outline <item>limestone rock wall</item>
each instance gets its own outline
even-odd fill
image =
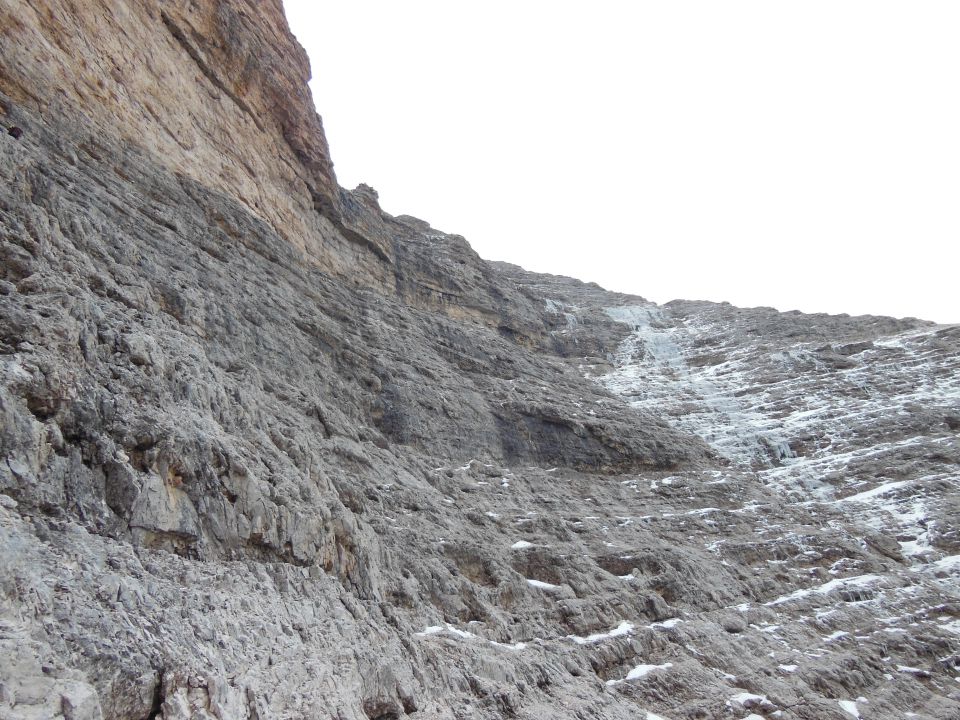
[[[276,2],[0,1],[0,639],[0,718],[138,718],[539,718],[718,717],[843,718],[852,704],[867,717],[956,717],[956,616],[956,331],[916,322],[789,315],[695,303],[657,308],[641,299],[480,259],[463,238],[381,211],[372,188],[339,189],[307,86],[308,66]],[[912,523],[891,523],[884,505],[860,516],[845,510],[894,491]],[[819,462],[844,497],[816,494]],[[813,407],[789,401],[794,386],[816,399]],[[764,398],[749,414],[734,399],[742,395]]]
[[[128,145],[141,148],[173,174],[185,177],[237,201],[315,261],[346,272],[353,259],[344,257],[343,242],[330,228],[341,221],[340,194],[319,116],[314,109],[307,84],[310,70],[306,55],[289,32],[280,2],[147,2],[120,0],[113,2],[5,2],[0,9],[1,56],[3,89],[12,104],[45,119],[84,129],[82,144],[96,154],[100,148]],[[383,269],[369,273],[368,283],[383,279]]]

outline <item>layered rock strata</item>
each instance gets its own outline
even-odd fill
[[[0,2],[0,549],[0,717],[128,718],[433,717],[732,718],[956,717],[958,698],[957,500],[958,331],[915,321],[798,315],[694,303],[664,305],[479,259],[462,238],[380,210],[372,188],[340,189],[307,85],[308,65],[276,2]]]

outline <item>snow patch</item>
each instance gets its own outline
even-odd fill
[[[642,664],[635,666],[627,675],[623,680],[608,680],[606,684],[609,686],[615,685],[627,681],[639,679],[657,670],[665,670],[671,668],[674,664],[669,662],[660,665]]]
[[[477,636],[467,631],[461,630],[448,623],[443,626],[436,625],[428,627],[419,633],[415,633],[416,636],[423,637],[438,634],[443,632],[447,632],[455,636],[462,638],[475,638]]]
[[[745,707],[749,704],[773,705],[765,695],[761,695],[745,692],[732,696],[731,701],[739,704]]]
[[[931,568],[936,571],[951,571],[956,569],[960,570],[960,555],[953,555],[947,556],[931,563]]]
[[[859,720],[860,714],[856,702],[848,700],[839,700],[838,703],[842,710],[849,714],[853,717]]]
[[[661,622],[656,622],[646,626],[652,629],[659,628],[669,629],[674,627],[680,623],[684,621],[679,618],[671,618]]]
[[[561,586],[533,579],[527,579],[525,580],[530,586],[538,588],[544,590],[557,590]]]
[[[623,621],[615,628],[605,633],[597,633],[582,637],[568,634],[567,639],[581,645],[594,643],[611,638],[629,634],[633,631],[635,626],[631,622]]]
[[[491,645],[499,647],[517,651],[525,649],[529,645],[524,642],[513,643],[513,644],[502,643],[495,641],[489,641]]]
[[[801,599],[810,595],[815,594],[826,595],[838,588],[857,587],[867,587],[881,580],[880,576],[870,574],[832,580],[820,586],[813,588],[801,589],[787,595],[782,596],[772,601],[765,603],[766,606],[774,606],[794,600]]]
[[[913,480],[905,480],[903,481],[895,481],[884,483],[870,490],[836,500],[834,503],[838,504],[850,502],[863,502],[888,493],[903,486],[910,484]]]
[[[421,632],[415,634],[421,637],[439,633],[444,629],[442,626],[428,626]]]
[[[902,673],[915,674],[919,675],[922,674],[926,674],[926,671],[920,668],[909,666],[901,665],[897,665],[897,671]]]
[[[748,709],[756,709],[757,706],[766,711],[771,711],[776,709],[776,705],[769,700],[766,696],[745,692],[733,696],[727,703],[728,707],[732,708],[734,702]],[[753,717],[753,714],[747,717]]]

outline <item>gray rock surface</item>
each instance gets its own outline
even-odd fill
[[[589,285],[481,260],[462,238],[380,210],[372,188],[339,189],[306,85],[305,61],[287,29],[279,3],[197,2],[57,5],[0,0],[0,123],[0,170],[0,718],[538,718],[746,718],[955,718],[960,712],[957,467],[960,457],[960,329],[910,320],[816,316],[684,301],[661,306]]]

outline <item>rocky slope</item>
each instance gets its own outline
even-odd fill
[[[0,2],[0,427],[0,717],[9,718],[541,718],[820,718],[955,717],[960,713],[957,533],[960,330],[915,321],[799,315],[699,303],[652,304],[585,284],[482,261],[461,238],[380,210],[372,189],[341,190],[307,89],[307,59],[288,31],[279,1]]]

